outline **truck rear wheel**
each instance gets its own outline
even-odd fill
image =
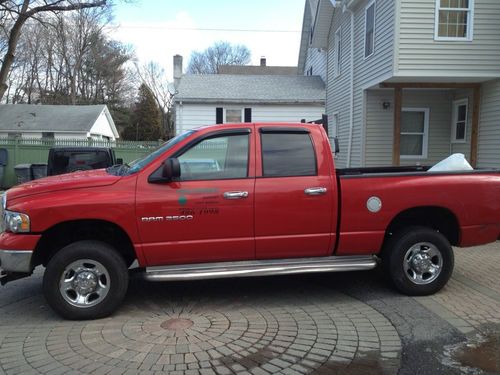
[[[55,254],[47,266],[43,280],[43,290],[46,299],[51,308],[64,318],[74,320],[96,319],[107,316],[114,312],[125,296],[128,286],[128,271],[124,260],[112,246],[100,241],[78,241],[65,247]]]
[[[395,287],[401,292],[408,295],[428,295],[439,291],[447,282],[451,276],[454,265],[454,257],[452,248],[447,238],[437,231],[424,227],[411,227],[394,236],[388,242],[383,252],[383,259],[384,267]]]

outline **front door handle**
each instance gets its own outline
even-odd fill
[[[224,193],[224,198],[227,199],[240,199],[248,197],[248,192],[246,191],[230,191]]]
[[[323,187],[312,187],[310,188],[306,188],[304,191],[305,194],[314,196],[315,195],[322,195],[326,193],[327,192],[327,188]]]

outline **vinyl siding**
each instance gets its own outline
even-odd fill
[[[400,13],[398,47],[396,50],[398,63],[395,70],[396,76],[459,77],[500,77],[500,0],[475,0],[473,27],[473,41],[434,41],[436,0],[401,0],[400,7]]]
[[[450,155],[451,117],[451,103],[453,96],[453,92],[448,90],[405,90],[403,94],[403,107],[416,108],[429,108],[428,158],[424,159],[401,159],[401,165],[430,165],[434,164]],[[366,128],[366,166],[392,165],[393,135],[393,95],[392,90],[368,90],[367,95]],[[392,105],[387,111],[382,108],[382,101],[389,101]]]
[[[477,166],[481,168],[500,168],[500,80],[483,83],[481,90],[481,99],[480,120],[478,144],[478,162]]]
[[[202,126],[215,124],[216,120],[215,115],[216,111],[216,107],[231,108],[252,108],[252,122],[300,122],[303,118],[307,121],[312,121],[320,119],[325,110],[323,105],[267,105],[263,104],[255,105],[243,104],[241,105],[233,104],[225,106],[224,104],[213,105],[193,104],[184,103],[182,106],[176,104],[176,135],[186,130]]]
[[[327,51],[316,48],[309,48],[307,54],[305,66],[305,70],[304,74],[307,74],[307,72],[312,66],[312,75],[318,75],[322,77],[323,82],[326,82],[327,58]]]
[[[351,19],[349,11],[343,12],[341,8],[336,8],[330,32],[329,43],[327,93],[327,113],[331,116],[334,112],[339,112],[339,133],[340,153],[337,158],[337,163],[340,168],[349,165],[353,167],[362,166],[364,162],[363,152],[364,136],[364,90],[370,86],[375,86],[384,80],[392,73],[393,67],[394,24],[395,7],[394,2],[385,0],[375,0],[375,37],[374,54],[365,59],[364,50],[365,7],[369,1],[364,1],[354,10],[354,71],[353,124],[351,156],[349,164],[347,158],[347,152],[349,145],[349,121],[351,108],[350,97],[350,85]],[[334,37],[335,31],[342,26],[342,42],[341,73],[340,77],[334,77]]]

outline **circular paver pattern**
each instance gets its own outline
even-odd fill
[[[123,307],[112,317],[94,321],[73,322],[61,320],[50,311],[39,293],[8,304],[0,298],[0,373],[40,372],[47,373],[139,373],[148,371],[194,374],[214,373],[227,374],[247,372],[254,373],[395,373],[399,365],[400,340],[395,329],[385,317],[369,306],[343,294],[318,287],[298,290],[289,287],[281,293],[275,288],[270,292],[255,293],[244,298],[233,291],[207,296],[188,292],[168,297],[158,294],[138,293],[132,290]]]

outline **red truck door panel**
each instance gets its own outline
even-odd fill
[[[330,254],[333,235],[332,213],[335,195],[327,161],[323,154],[323,139],[319,131],[313,135],[305,128],[288,128],[282,127],[260,127],[256,133],[258,162],[255,192],[255,219],[256,259],[275,258],[319,256]]]
[[[250,128],[228,132],[228,130],[202,135],[199,139],[177,155],[181,168],[180,181],[167,183],[149,183],[143,180],[137,190],[137,219],[145,256],[149,265],[254,259],[255,252],[254,241],[254,168],[249,156],[253,148]]]

